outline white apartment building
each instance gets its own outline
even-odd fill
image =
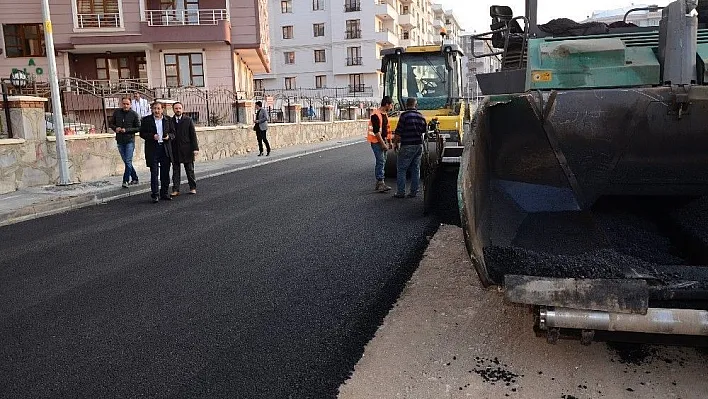
[[[441,37],[438,33],[444,28],[447,32],[446,42],[450,41],[451,42],[461,46],[462,43],[460,38],[463,32],[459,22],[452,10],[445,10],[441,4],[432,4],[433,18],[433,22],[434,36],[432,42],[436,44],[441,44]]]
[[[649,7],[647,4],[641,4],[637,5],[632,5],[620,8],[609,10],[604,10],[594,11],[590,17],[582,22],[601,22],[609,24],[615,22],[623,20],[625,14],[631,9]],[[638,26],[642,27],[655,26],[659,26],[662,15],[662,10],[656,11],[636,11],[629,14],[627,18],[627,22],[633,23]]]
[[[476,77],[476,73],[489,73],[497,71],[501,68],[501,59],[497,56],[478,58],[473,57],[473,52],[478,55],[491,53],[498,50],[491,48],[489,42],[478,40],[473,42],[471,34],[467,34],[460,37],[462,44],[462,49],[465,55],[463,67],[463,92],[466,97],[470,98],[474,98],[482,95],[478,88],[478,83]]]
[[[439,30],[434,27],[434,4],[429,0],[275,0],[269,2],[269,17],[271,44],[271,73],[255,75],[254,90],[324,89],[320,91],[328,96],[380,99],[382,95],[382,81],[380,51],[384,48],[432,44],[439,36]],[[459,25],[455,19],[454,24],[459,32]]]

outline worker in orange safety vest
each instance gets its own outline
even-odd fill
[[[377,109],[373,111],[368,124],[368,129],[367,140],[370,144],[375,156],[375,173],[376,181],[375,191],[383,193],[391,190],[391,187],[386,185],[384,179],[384,170],[388,148],[392,148],[391,142],[393,135],[388,118],[388,113],[393,109],[393,102],[390,96],[384,96],[381,102],[381,106]]]

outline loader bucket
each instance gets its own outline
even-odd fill
[[[466,137],[458,184],[458,196],[466,246],[483,285],[502,285],[506,274],[537,274],[532,270],[522,270],[513,262],[489,262],[489,249],[510,248],[517,250],[547,251],[562,255],[566,251],[577,256],[577,247],[602,248],[601,234],[594,234],[590,210],[600,197],[607,196],[680,196],[704,195],[708,193],[708,87],[691,87],[684,98],[669,87],[658,87],[534,92],[486,97],[473,116],[471,133]],[[566,277],[561,273],[552,277]],[[589,277],[580,273],[575,277]]]

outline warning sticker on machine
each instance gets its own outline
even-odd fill
[[[552,79],[552,72],[550,71],[532,71],[531,73],[532,81],[535,82],[550,82]]]

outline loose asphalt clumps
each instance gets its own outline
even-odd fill
[[[592,211],[592,231],[587,230],[588,249],[576,248],[567,252],[567,241],[544,239],[543,233],[523,241],[524,247],[515,244],[502,246],[491,245],[484,248],[485,261],[493,281],[502,281],[505,274],[516,274],[555,278],[599,279],[616,279],[638,277],[647,278],[651,285],[686,285],[685,290],[708,289],[708,268],[696,262],[696,253],[704,253],[708,245],[708,199],[704,198],[690,202],[667,199],[618,198],[601,201]],[[540,229],[534,229],[535,233],[541,232],[553,236],[551,223]],[[604,247],[597,248],[598,239],[590,236],[603,234]],[[578,225],[578,229],[587,227]]]

